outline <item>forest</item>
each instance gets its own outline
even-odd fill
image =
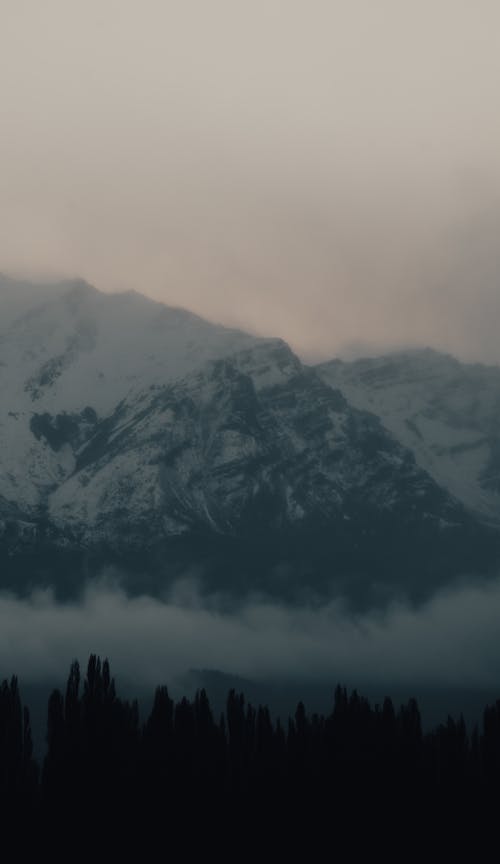
[[[338,847],[348,837],[358,844],[377,837],[413,836],[412,844],[431,831],[452,832],[453,838],[494,828],[498,810],[500,782],[500,700],[485,708],[481,724],[469,730],[462,717],[448,720],[431,731],[423,732],[418,703],[413,699],[397,708],[389,698],[375,705],[354,691],[338,685],[332,694],[332,709],[328,715],[308,714],[302,702],[286,722],[272,717],[267,707],[248,704],[243,694],[230,690],[222,716],[214,717],[205,689],[174,703],[166,686],[157,686],[150,714],[141,721],[137,702],[119,698],[108,660],[91,655],[84,676],[77,661],[72,662],[65,688],[52,691],[47,706],[46,753],[41,765],[34,759],[29,710],[23,706],[17,678],[4,681],[0,689],[0,803],[5,825],[31,841],[62,837],[67,829],[74,838],[93,827],[125,842],[141,836],[168,838],[168,843],[204,841],[222,836],[250,844],[263,837],[286,838],[287,843],[328,835]]]

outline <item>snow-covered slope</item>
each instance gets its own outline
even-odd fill
[[[28,585],[42,578],[50,583],[66,554],[97,557],[100,566],[117,556],[126,568],[136,558],[142,591],[150,572],[160,573],[154,590],[164,585],[165,573],[199,567],[215,587],[241,585],[260,590],[334,586],[352,595],[387,597],[397,583],[412,584],[417,594],[483,559],[486,567],[492,562],[490,538],[450,491],[420,466],[396,428],[396,437],[358,400],[358,408],[333,387],[330,367],[307,369],[281,339],[261,339],[207,322],[188,312],[155,303],[136,293],[105,295],[83,282],[38,287],[2,281],[0,289],[0,571],[15,583],[21,559]]]
[[[396,353],[375,358],[346,362],[335,360],[317,367],[322,379],[335,388],[339,388],[350,402],[357,407],[374,413],[401,444],[412,451],[418,464],[466,506],[488,519],[500,521],[500,368],[461,363],[452,357],[429,349]]]
[[[135,293],[107,295],[82,282],[51,286],[34,286],[4,279],[0,282],[0,443],[0,495],[29,511],[42,503],[48,491],[58,485],[74,468],[73,448],[64,440],[57,450],[47,447],[40,431],[44,422],[69,424],[68,418],[57,420],[58,415],[69,415],[80,429],[80,438],[88,434],[95,423],[113,412],[118,402],[143,388],[177,379],[215,359],[259,341],[243,333],[213,325],[184,310],[168,308]]]
[[[112,416],[97,428],[89,443],[77,452],[74,472],[48,497],[52,523],[69,528],[86,543],[101,539],[142,538],[142,542],[153,542],[161,535],[174,535],[201,527],[221,533],[246,532],[260,521],[265,529],[303,523],[358,520],[362,507],[388,514],[405,512],[408,518],[426,519],[433,526],[442,525],[445,517],[457,519],[457,508],[429,477],[418,469],[411,455],[386,434],[374,416],[356,410],[301,365],[286,346],[263,344],[208,365],[201,371],[169,386],[155,386],[121,403]],[[262,365],[275,370],[281,366],[289,374],[262,376]],[[418,514],[412,512],[418,500]]]
[[[38,301],[6,327],[0,326],[0,362],[3,373],[0,385],[14,408],[27,405],[56,411],[63,406],[66,411],[80,410],[83,404],[91,404],[100,415],[108,412],[133,389],[182,377],[206,362],[258,341],[244,333],[214,325],[184,310],[167,307],[134,292],[119,294],[103,294],[82,281],[59,287],[57,292],[42,287],[35,292]],[[7,317],[2,306],[12,307],[0,284],[0,321]]]
[[[45,303],[62,295],[68,290],[68,283],[41,283],[35,284],[30,282],[12,278],[0,273],[0,335],[4,334],[16,319],[40,304]]]

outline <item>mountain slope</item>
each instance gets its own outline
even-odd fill
[[[180,534],[197,525],[222,533],[245,532],[260,519],[267,528],[313,520],[315,524],[355,518],[361,506],[384,512],[399,511],[412,520],[415,501],[419,501],[418,518],[442,523],[445,515],[452,519],[462,515],[460,509],[416,466],[410,454],[387,435],[374,416],[353,410],[342,396],[324,385],[314,373],[304,369],[286,346],[261,346],[207,366],[203,371],[174,384],[150,389],[120,404],[112,416],[97,428],[89,443],[78,451],[74,473],[49,496],[50,520],[62,526],[74,525],[90,543],[98,531],[108,538],[116,531],[130,533],[141,517],[147,522],[139,531],[143,543],[148,533]],[[263,358],[269,366],[283,364],[290,374],[282,381],[262,384],[257,371]],[[270,507],[262,509],[265,497]],[[127,509],[120,509],[126,497]]]
[[[404,352],[346,363],[336,360],[317,367],[317,371],[325,382],[341,390],[349,401],[360,409],[373,412],[402,445],[412,451],[419,466],[469,509],[485,519],[500,523],[500,368],[474,364],[464,364],[449,356],[428,349]]]
[[[187,312],[158,304],[136,294],[104,295],[80,281],[43,293],[0,331],[0,566],[3,584],[20,590],[38,584],[55,584],[66,594],[111,562],[118,566],[130,590],[162,592],[178,577],[194,573],[207,589],[239,594],[258,590],[284,596],[341,594],[356,603],[385,602],[403,593],[422,598],[442,583],[473,568],[488,569],[498,558],[498,534],[479,524],[452,495],[416,463],[412,451],[395,438],[374,415],[354,406],[325,380],[325,370],[306,368],[281,339],[262,339],[210,324]]]
[[[9,323],[0,326],[0,440],[9,444],[0,457],[0,496],[13,501],[29,512],[42,504],[48,490],[59,484],[74,468],[71,451],[62,440],[57,452],[43,445],[42,426],[53,423],[56,436],[58,423],[88,426],[107,416],[129,394],[158,383],[176,379],[212,360],[258,341],[242,333],[213,325],[184,310],[171,309],[134,293],[105,295],[83,282],[35,287],[19,283],[6,283],[5,279],[0,284],[0,321]],[[87,431],[82,427],[78,434],[85,435]],[[12,309],[23,312],[16,317]]]

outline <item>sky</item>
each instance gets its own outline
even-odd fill
[[[500,311],[500,5],[492,0],[244,0],[0,0],[0,272],[41,277],[81,276],[105,291],[134,289],[215,320],[266,335],[281,335],[305,358],[364,354],[394,347],[426,345],[450,351],[465,359],[500,363],[497,333]]]

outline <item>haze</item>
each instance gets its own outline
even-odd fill
[[[9,675],[14,670],[28,683],[64,676],[71,657],[85,658],[93,651],[110,657],[120,674],[132,681],[154,685],[163,679],[170,681],[194,669],[204,668],[258,680],[336,682],[340,680],[369,684],[453,687],[471,691],[498,687],[499,674],[498,618],[500,609],[500,581],[496,579],[484,584],[477,576],[452,589],[437,593],[428,603],[416,608],[396,603],[383,612],[370,611],[354,617],[336,601],[321,607],[293,607],[256,598],[237,610],[224,609],[224,597],[213,596],[209,604],[199,595],[192,579],[181,580],[163,601],[146,596],[129,598],[108,577],[88,585],[80,602],[58,604],[49,591],[38,591],[25,601],[1,591],[0,595],[0,676]]]
[[[467,359],[500,362],[497,328],[500,305],[500,122],[497,104],[500,81],[500,7],[492,0],[378,0],[307,0],[197,0],[86,0],[0,0],[0,271],[39,276],[82,276],[103,290],[136,289],[166,302],[186,306],[211,319],[286,338],[305,358],[360,353],[405,345],[431,345]]]

